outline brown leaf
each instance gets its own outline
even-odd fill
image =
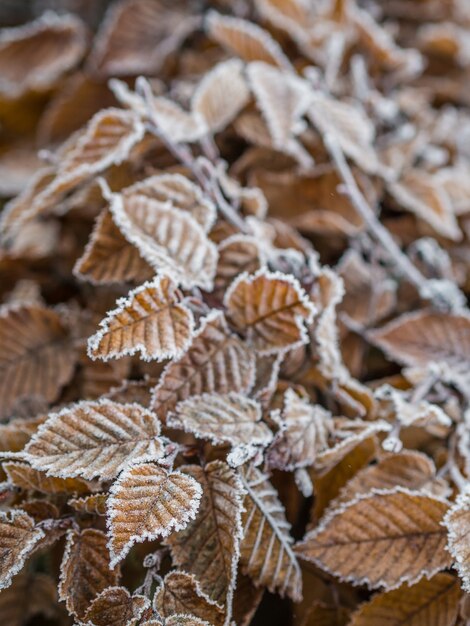
[[[362,605],[351,618],[350,626],[453,626],[456,622],[458,611],[458,602],[461,594],[456,579],[448,574],[440,573],[429,579],[424,579],[412,586],[405,584],[395,590],[375,595],[369,602]]]
[[[214,284],[215,291],[222,293],[226,290],[230,283],[237,277],[239,273],[245,272],[251,274],[257,271],[261,266],[261,252],[256,238],[245,235],[237,234],[224,240],[218,247],[219,256]]]
[[[291,64],[279,45],[268,32],[252,22],[231,16],[223,16],[215,11],[210,11],[206,18],[206,30],[210,38],[216,41],[230,53],[238,56],[246,62],[259,61],[284,69],[291,69]]]
[[[144,595],[135,595],[131,596],[126,588],[122,587],[108,587],[95,597],[88,608],[83,618],[86,623],[91,623],[95,626],[135,626],[143,615],[145,610],[149,607],[149,601]]]
[[[306,343],[307,339],[303,323],[311,321],[316,310],[299,283],[292,276],[279,273],[270,273],[263,269],[251,276],[244,274],[240,275],[232,284],[226,293],[224,303],[227,308],[230,319],[237,328],[245,332],[250,343],[261,354],[271,354]]]
[[[142,359],[160,361],[170,358],[179,358],[190,345],[194,329],[194,316],[182,301],[182,296],[170,278],[163,276],[145,283],[132,291],[124,298],[118,300],[116,309],[112,310],[100,324],[100,330],[88,340],[88,353],[91,358],[106,360],[134,354],[140,351]]]
[[[49,477],[44,473],[34,469],[25,463],[15,462],[6,462],[2,466],[7,475],[8,481],[12,484],[24,490],[36,491],[45,494],[83,494],[90,491],[90,485],[83,480],[76,478],[65,478]]]
[[[51,415],[26,446],[24,457],[35,468],[56,476],[67,477],[81,476],[90,479],[98,476],[104,479],[114,478],[123,466],[135,458],[145,455],[152,455],[155,459],[163,454],[163,445],[158,436],[160,432],[160,422],[154,413],[136,404],[122,404],[103,399],[95,402],[82,402]]]
[[[0,414],[4,416],[12,412],[18,400],[31,397],[51,402],[58,398],[60,390],[71,378],[75,363],[75,355],[69,341],[68,333],[57,313],[51,310],[36,306],[21,306],[4,309],[0,316],[0,393],[1,405]]]
[[[210,393],[247,392],[251,387],[254,375],[254,357],[250,351],[237,336],[229,332],[226,322],[221,312],[213,312],[204,319],[187,352],[179,360],[171,362],[166,368],[154,392],[151,405],[162,420],[173,410],[178,402],[205,392]]]
[[[214,444],[230,443],[233,447],[252,445],[266,446],[272,439],[272,433],[266,424],[261,421],[262,415],[260,404],[234,391],[228,394],[203,394],[199,396],[194,396],[178,404],[174,414],[167,419],[167,423],[170,427],[179,428],[192,433],[198,438],[210,440]]]
[[[215,66],[211,71],[207,73],[196,88],[192,97],[191,104],[192,110],[204,120],[209,132],[213,134],[220,132],[231,123],[248,102],[251,97],[243,73],[244,66],[242,62],[236,59],[231,59]]]
[[[194,286],[210,289],[216,272],[217,250],[214,244],[210,242],[200,224],[185,211],[178,210],[169,205],[137,193],[126,195],[113,194],[111,209],[114,220],[128,241],[136,246],[141,256],[157,271],[162,271],[171,276],[184,287],[190,288]]]
[[[195,518],[200,502],[202,491],[200,484],[193,478],[178,471],[169,472],[151,463],[129,464],[111,488],[108,503],[109,546],[112,557],[111,563],[115,564],[124,558],[135,543],[167,536],[174,532],[185,528],[190,521]]]
[[[16,577],[9,588],[1,591],[0,598],[0,614],[5,625],[12,626],[23,626],[31,622],[32,618],[41,615],[52,619],[57,617],[59,613],[59,608],[57,604],[57,586],[54,580],[44,573],[31,573],[23,572]]]
[[[462,493],[457,499],[450,509],[445,518],[444,523],[448,531],[448,549],[455,560],[455,566],[462,580],[462,586],[465,591],[470,591],[470,495],[467,493]]]
[[[153,274],[153,270],[141,256],[136,248],[127,241],[113,221],[110,211],[106,208],[97,219],[96,224],[84,253],[77,261],[73,270],[75,275],[94,284],[103,284],[128,281],[139,282],[150,279]]]
[[[106,588],[117,584],[119,576],[119,570],[115,567],[111,567],[108,549],[106,544],[107,540],[105,533],[95,529],[86,529],[80,532],[73,530],[68,531],[66,546],[61,566],[61,575],[59,585],[59,596],[61,600],[66,602],[67,610],[81,619],[85,614],[92,600]]]
[[[443,374],[459,387],[464,394],[468,389],[468,376],[470,356],[470,318],[464,314],[445,314],[438,312],[423,310],[415,313],[406,314],[381,328],[370,332],[368,336],[377,345],[392,359],[409,366],[425,368],[432,362],[447,366],[447,371]]]
[[[359,497],[332,511],[324,517],[319,526],[307,533],[303,541],[296,546],[295,550],[299,557],[314,563],[324,570],[356,585],[365,584],[370,588],[395,589],[404,582],[412,584],[449,566],[451,560],[445,549],[445,531],[441,524],[448,507],[447,503],[434,497],[397,488],[393,491],[379,491]]]
[[[45,415],[41,415],[34,418],[24,419],[18,418],[12,419],[9,423],[0,425],[0,450],[5,451],[18,452],[22,450],[39,427],[48,417]]]
[[[0,552],[1,556],[0,577],[0,589],[4,589],[10,585],[13,577],[21,570],[27,558],[41,540],[45,536],[43,531],[35,526],[34,520],[25,512],[17,509],[6,512],[0,512]]]
[[[155,608],[162,617],[169,617],[175,614],[189,613],[216,626],[221,626],[224,622],[224,612],[215,602],[211,600],[203,593],[197,580],[194,576],[181,571],[173,571],[165,576],[162,587],[157,592],[154,598],[154,604]]]
[[[330,606],[316,601],[307,613],[305,619],[302,623],[302,626],[345,626],[350,623],[348,619],[349,615],[348,611],[343,608],[339,607]]]
[[[264,594],[264,589],[261,587],[256,587],[253,583],[250,577],[243,574],[239,571],[237,575],[237,584],[234,595],[233,606],[233,617],[237,626],[249,626],[257,609],[261,602]]]
[[[202,485],[202,498],[199,511],[195,519],[183,530],[170,536],[167,541],[171,549],[173,560],[178,566],[194,575],[199,582],[203,591],[214,601],[225,607],[227,624],[232,611],[232,602],[235,585],[240,542],[242,537],[241,519],[243,490],[240,480],[234,471],[221,461],[215,461],[202,468],[195,466],[185,466],[182,470]]]
[[[76,511],[80,513],[86,513],[94,515],[104,516],[106,515],[107,499],[107,493],[98,493],[78,498],[73,498],[68,501],[68,505],[72,507]]]
[[[5,30],[0,41],[0,93],[10,99],[16,99],[33,90],[40,92],[48,90],[68,71],[78,63],[86,50],[86,33],[84,25],[77,17],[70,15],[59,16],[51,12],[45,14],[34,22],[17,28]]]
[[[243,504],[245,509],[242,520],[244,535],[241,546],[241,563],[242,571],[251,577],[256,586],[265,586],[272,592],[276,591],[282,596],[287,595],[295,601],[301,600],[301,575],[300,568],[292,548],[292,539],[289,534],[290,525],[286,520],[284,510],[278,498],[277,492],[268,480],[257,468],[250,466],[242,477],[243,486],[247,493]]]

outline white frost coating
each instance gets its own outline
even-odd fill
[[[149,465],[140,459],[128,465],[113,484],[109,491],[109,497],[107,503],[108,514],[106,519],[109,539],[108,546],[111,556],[110,567],[114,567],[124,558],[135,543],[142,543],[147,540],[151,541],[160,537],[164,538],[175,532],[184,529],[191,520],[195,519],[202,495],[202,486],[193,478],[177,470],[168,473],[163,467],[152,466],[167,475],[162,479],[171,483],[171,477],[177,476],[185,478],[191,486],[194,493],[193,500],[188,500],[188,496],[184,492],[185,509],[179,509],[179,517],[172,516],[165,526],[158,526],[152,530],[142,530],[142,521],[137,524],[138,532],[133,533],[119,552],[115,552],[113,545],[115,537],[115,520],[119,512],[117,508],[121,491],[125,494],[131,494],[132,488],[128,487],[122,487],[122,483],[129,478],[131,473],[137,468]],[[151,506],[155,506],[154,498],[148,497],[143,500],[139,499],[144,509],[144,513],[148,512]],[[157,495],[161,495],[161,486],[157,490]]]
[[[310,538],[314,538],[327,529],[330,522],[336,517],[342,514],[348,509],[363,500],[371,499],[375,496],[384,496],[396,493],[401,493],[420,498],[431,499],[445,504],[449,504],[447,500],[438,496],[414,491],[400,486],[397,486],[392,489],[373,489],[366,493],[357,495],[355,498],[334,508],[327,510],[317,526],[306,534],[302,541],[295,545],[296,547],[301,546]],[[352,574],[345,576],[340,575],[336,572],[325,566],[325,564],[314,558],[310,558],[300,553],[299,558],[316,564],[324,571],[338,579],[342,582],[348,582],[355,586],[362,585],[367,585],[371,588],[378,588],[383,587],[389,591],[397,588],[406,582],[410,587],[423,577],[430,578],[442,569],[442,567],[437,567],[429,569],[423,570],[414,578],[410,578],[404,575],[394,585],[390,585],[383,579],[377,581],[371,586],[370,579],[366,576],[359,578]]]
[[[462,581],[462,586],[465,591],[470,593],[470,483],[466,491],[458,495],[455,502],[444,517],[443,524],[447,529],[448,533],[447,549],[455,560],[455,567]]]
[[[116,308],[107,313],[107,317],[100,322],[100,329],[88,339],[88,347],[87,354],[92,360],[100,359],[104,361],[120,357],[131,356],[140,351],[143,361],[174,359],[179,358],[191,344],[194,333],[194,315],[179,299],[175,286],[171,284],[170,279],[163,275],[145,283],[128,293],[126,297],[118,299]],[[147,341],[134,341],[131,346],[125,346],[120,349],[109,350],[106,354],[102,355],[95,354],[104,338],[114,333],[118,329],[110,329],[111,322],[127,311],[132,311],[142,317],[132,319],[132,325],[141,324],[146,324],[148,332],[152,331],[153,338],[158,335],[157,344],[157,350],[151,351]],[[173,309],[186,318],[186,328],[181,332],[186,332],[187,336],[181,346],[177,346],[177,329],[172,322],[170,309]],[[153,315],[157,317],[166,310],[167,314],[166,319],[170,325],[162,332],[157,321],[157,328],[149,328],[151,325],[150,321],[144,321]],[[136,296],[150,291],[155,290],[155,294],[147,294],[146,303],[149,308],[145,310],[136,300]],[[164,281],[169,281],[168,294],[161,288]],[[121,333],[126,326],[125,322],[120,328]],[[166,341],[167,348],[162,347]],[[158,307],[152,310],[152,306]]]
[[[8,587],[11,583],[14,576],[21,571],[28,556],[32,551],[36,545],[45,535],[41,529],[34,526],[34,521],[25,511],[18,509],[7,512],[0,511],[0,525],[8,525],[14,528],[16,519],[22,519],[27,522],[31,522],[31,528],[22,548],[17,553],[15,550],[15,560],[10,566],[4,577],[0,581],[0,590]],[[7,545],[4,545],[4,541],[0,538],[0,550],[2,553],[2,559],[7,559],[14,549],[9,541]],[[25,528],[25,534],[29,531]],[[6,538],[11,540],[11,537]]]
[[[47,475],[63,478],[82,476],[87,479],[99,477],[104,480],[113,478],[132,460],[145,454],[155,459],[161,458],[164,453],[164,446],[160,437],[160,421],[154,413],[136,403],[120,404],[104,398],[96,401],[83,401],[50,415],[33,436],[25,447],[22,458],[31,464],[36,470],[45,471]],[[80,421],[76,424],[76,411],[84,412]],[[112,411],[112,419],[104,415],[102,411]],[[133,420],[126,414],[126,410],[134,412]],[[83,419],[87,416],[86,429]]]
[[[141,602],[141,606],[138,609],[138,614],[133,614],[125,624],[121,622],[119,626],[135,626],[136,622],[141,618],[144,611],[150,607],[150,600],[144,595],[134,593],[132,596],[126,588],[118,586],[112,586],[106,588],[93,598],[86,613],[88,613],[93,605],[103,597],[107,596],[111,592],[115,592],[124,591],[129,600],[137,599]],[[88,621],[82,626],[94,626],[93,622]],[[145,624],[149,623],[147,620]]]
[[[209,240],[201,226],[190,214],[172,207],[170,202],[163,203],[137,194],[131,198],[126,198],[119,194],[113,194],[110,208],[115,222],[126,239],[135,246],[143,258],[157,271],[163,271],[173,277],[176,282],[189,289],[196,286],[208,290],[212,289],[217,263],[218,254],[216,245]],[[138,213],[139,223],[132,219],[125,205],[134,202],[134,212]]]

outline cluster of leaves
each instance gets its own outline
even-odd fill
[[[4,625],[25,626],[29,623],[98,626],[243,626],[260,623],[300,626],[462,626],[470,621],[470,317],[468,308],[470,236],[470,96],[470,13],[467,0],[373,0],[364,4],[354,0],[215,0],[205,3],[168,0],[124,0],[111,4],[96,32],[85,2],[69,2],[79,14],[46,13],[34,21],[0,33],[0,193],[6,200],[0,216],[0,473],[0,620]]]

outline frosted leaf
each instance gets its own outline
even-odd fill
[[[328,438],[333,426],[331,414],[319,405],[312,405],[306,400],[298,396],[293,389],[288,389],[284,395],[284,405],[282,413],[282,428],[267,451],[267,461],[270,467],[276,468],[288,471],[313,465],[319,452],[328,447]]]
[[[2,555],[0,567],[0,589],[4,589],[10,585],[13,577],[22,569],[27,558],[37,545],[45,536],[43,531],[35,526],[34,520],[25,512],[19,509],[6,512],[0,511],[0,554]]]
[[[115,564],[122,560],[136,542],[150,541],[160,537],[166,537],[172,533],[183,529],[195,517],[198,510],[202,493],[201,485],[192,477],[177,471],[169,472],[163,468],[150,463],[136,463],[128,466],[121,474],[110,490],[110,496],[108,500],[108,511],[109,547],[112,558],[111,565]]]
[[[82,531],[70,530],[67,535],[67,539],[61,566],[61,572],[59,586],[59,598],[66,603],[68,611],[80,618],[83,617],[89,605],[98,594],[108,587],[117,584],[119,575],[119,569],[110,566],[110,558],[106,543],[106,534],[96,529],[86,529]]]
[[[400,206],[412,212],[420,219],[428,223],[437,233],[454,241],[462,240],[462,233],[457,222],[452,204],[442,183],[431,174],[415,169],[408,169],[398,182],[392,182],[388,184],[388,191]]]
[[[248,102],[250,98],[250,93],[243,74],[243,63],[235,58],[217,65],[205,75],[196,88],[191,101],[192,110],[205,120],[209,132],[214,134],[221,131],[232,122],[241,110]]]
[[[265,446],[272,440],[272,433],[266,424],[261,421],[262,417],[261,407],[257,402],[238,393],[233,392],[226,394],[210,394],[206,393],[199,396],[193,396],[177,405],[174,413],[167,420],[167,425],[174,428],[180,428],[193,434],[198,438],[210,440],[214,444],[228,443],[235,447],[249,445],[258,445]]]
[[[256,586],[265,586],[272,592],[277,592],[282,596],[287,596],[298,602],[301,598],[302,578],[300,568],[292,548],[292,539],[290,535],[290,525],[286,520],[284,510],[278,498],[277,492],[265,476],[256,468],[251,466],[241,475],[243,485],[247,493],[243,504],[245,510],[242,521],[244,532],[241,548],[241,565],[242,571],[250,576]]]
[[[45,415],[40,415],[34,418],[22,419],[17,418],[12,420],[6,424],[0,424],[0,451],[6,451],[17,452],[21,451],[42,423],[46,420],[47,416]]]
[[[260,354],[276,353],[306,343],[307,337],[303,322],[311,322],[316,309],[296,279],[289,275],[278,273],[271,273],[262,269],[253,275],[242,274],[232,283],[225,296],[224,302],[230,319],[238,329],[245,332],[250,343]]]
[[[412,586],[405,584],[392,591],[375,595],[369,602],[362,604],[352,616],[349,626],[450,626],[456,623],[458,612],[460,594],[455,577],[441,572],[430,579],[424,579]]]
[[[108,587],[95,597],[88,608],[83,618],[83,622],[97,626],[135,626],[148,608],[150,604],[149,600],[143,595],[131,595],[125,587]]]
[[[134,193],[151,198],[163,203],[169,202],[175,207],[190,214],[200,225],[206,232],[210,230],[213,225],[216,218],[216,208],[212,201],[204,195],[200,187],[195,184],[185,176],[175,173],[165,173],[152,176],[129,187],[124,192],[125,195],[133,195]]]
[[[0,37],[0,93],[10,99],[17,99],[31,91],[47,91],[67,72],[79,62],[86,51],[87,44],[85,26],[78,18],[72,15],[59,16],[52,12],[48,12],[34,22],[16,28],[4,29]]]
[[[170,275],[185,288],[196,286],[211,290],[217,262],[217,248],[209,240],[198,222],[186,212],[174,208],[168,203],[164,203],[136,193],[129,195],[114,194],[111,204],[111,212],[116,223],[128,241],[137,247],[140,254],[156,271],[162,271]]]
[[[444,524],[448,531],[448,550],[455,561],[455,566],[462,581],[462,586],[465,591],[470,592],[470,492],[467,491],[459,495],[456,501],[449,510],[444,520]]]
[[[167,617],[189,611],[193,615],[201,619],[206,619],[214,626],[222,626],[224,622],[224,612],[217,603],[210,599],[202,590],[195,576],[184,572],[175,570],[167,574],[163,580],[163,584],[154,596],[154,604],[155,608],[161,616]]]
[[[194,336],[191,346],[181,358],[168,364],[154,390],[151,405],[161,419],[165,419],[168,413],[174,411],[177,403],[194,395],[205,393],[219,393],[223,394],[233,391],[243,393],[248,391],[253,383],[255,363],[253,354],[243,342],[229,330],[223,314],[218,311],[212,311],[202,322],[200,327]]]
[[[155,414],[137,404],[121,404],[105,399],[97,401],[81,402],[50,416],[33,437],[25,448],[24,457],[35,468],[56,476],[67,477],[81,476],[90,479],[96,477],[104,479],[114,478],[124,465],[138,457],[148,455],[157,458],[163,455],[163,445],[158,436],[160,432],[160,422]]]
[[[158,97],[153,100],[150,114],[153,120],[156,124],[166,136],[171,137],[172,142],[179,143],[193,142],[202,138],[207,132],[207,127],[203,118],[194,112],[188,112],[170,99],[162,97]]]
[[[216,41],[230,53],[235,54],[246,62],[259,61],[287,70],[291,68],[291,64],[279,45],[266,30],[251,22],[239,18],[228,16],[223,16],[215,11],[210,11],[206,18],[206,30],[210,38]]]
[[[262,261],[262,255],[259,244],[255,237],[241,234],[236,234],[224,240],[218,247],[218,259],[217,270],[214,282],[214,290],[220,292],[224,292],[231,282],[237,277],[239,273],[245,272],[249,274],[256,272],[261,267]]]
[[[106,515],[107,493],[99,493],[77,498],[73,498],[68,501],[68,505],[72,507],[76,511],[80,513],[85,513],[93,515],[104,516]]]
[[[143,359],[160,361],[170,358],[179,358],[190,344],[194,330],[194,318],[192,312],[182,303],[182,295],[169,277],[162,276],[142,285],[117,302],[117,308],[109,312],[107,316],[100,324],[100,330],[88,340],[88,353],[91,358],[107,360],[133,354],[140,352]]]
[[[90,491],[90,485],[83,480],[76,478],[66,478],[50,477],[24,463],[14,462],[6,462],[2,466],[10,483],[24,490],[37,491],[44,494],[83,494]]]
[[[441,522],[449,506],[444,500],[410,491],[396,487],[393,491],[375,491],[359,497],[333,510],[323,518],[319,526],[308,532],[303,541],[296,545],[295,551],[299,557],[314,563],[323,570],[356,585],[364,584],[371,588],[395,589],[405,582],[413,584],[425,576],[429,577],[450,566],[450,559],[445,549],[446,533]]]
[[[49,402],[56,400],[62,387],[69,381],[73,373],[76,357],[70,342],[69,334],[58,314],[52,310],[37,306],[14,306],[0,310],[0,398],[1,402],[0,415],[5,416],[11,413],[18,401],[33,397]]]
[[[140,255],[137,249],[127,241],[115,224],[109,210],[105,209],[98,218],[84,253],[77,261],[73,271],[75,276],[89,281],[94,284],[101,284],[125,282],[129,281],[140,282],[151,278],[154,272],[148,264]]]
[[[213,461],[203,468],[193,465],[184,467],[183,471],[199,482],[203,489],[199,512],[194,520],[183,530],[170,536],[167,541],[170,547],[173,560],[178,566],[192,574],[198,579],[202,589],[212,600],[225,607],[226,619],[225,623],[229,623],[232,607],[233,592],[235,587],[240,542],[242,537],[241,515],[242,511],[243,487],[237,474],[222,461]],[[213,541],[208,541],[208,537],[212,537]]]

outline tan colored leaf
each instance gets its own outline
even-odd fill
[[[104,516],[106,515],[107,497],[108,497],[106,493],[99,493],[77,498],[73,498],[68,501],[68,505],[72,507],[76,511],[80,513],[86,513],[94,515]]]
[[[66,603],[68,611],[80,618],[84,616],[92,600],[106,588],[117,584],[119,575],[119,569],[110,566],[110,558],[106,543],[107,539],[104,532],[94,529],[86,529],[80,532],[73,530],[68,531],[66,546],[61,566],[61,573],[59,585],[59,598]]]
[[[154,413],[136,404],[122,404],[103,399],[99,401],[81,402],[50,416],[33,437],[26,447],[24,457],[35,468],[56,476],[67,477],[81,476],[90,479],[98,476],[104,479],[114,478],[127,463],[140,456],[147,455],[157,458],[163,454],[163,445],[158,436],[160,432],[160,422]]]
[[[43,531],[35,526],[34,520],[25,512],[17,509],[6,512],[0,511],[0,553],[1,557],[0,574],[0,589],[4,589],[11,584],[13,576],[20,572],[27,558],[37,545],[45,536]]]
[[[196,88],[191,101],[192,110],[203,118],[209,131],[214,134],[221,131],[230,124],[249,101],[250,95],[243,73],[243,63],[237,59],[231,59],[217,65],[205,75]]]
[[[127,241],[113,221],[110,211],[106,208],[99,216],[84,253],[77,261],[73,271],[76,276],[87,280],[94,284],[103,284],[128,281],[139,282],[150,279],[154,272],[148,264],[140,255],[137,249]]]
[[[0,93],[11,99],[16,99],[30,91],[47,91],[68,71],[78,63],[86,50],[86,31],[84,25],[77,17],[70,15],[59,16],[52,12],[48,12],[34,22],[17,28],[5,29],[0,38]]]
[[[230,332],[222,313],[213,311],[205,318],[196,334],[190,347],[182,358],[172,362],[166,367],[154,392],[151,405],[161,419],[166,419],[166,415],[173,410],[178,402],[203,393],[227,393],[233,391],[243,393],[250,389],[254,378],[254,356],[239,338]]]
[[[464,314],[451,314],[424,310],[404,315],[383,327],[369,333],[370,339],[383,350],[391,358],[405,365],[426,368],[429,364],[434,362],[446,366],[447,370],[443,377],[456,384],[464,394],[468,391],[469,381],[468,377],[470,357],[470,318]]]
[[[241,234],[237,234],[227,238],[218,246],[218,251],[219,255],[214,285],[215,290],[223,293],[229,285],[240,273],[245,272],[250,275],[260,269],[261,265],[261,252],[256,238]]]
[[[196,516],[202,493],[201,485],[193,478],[178,471],[169,472],[161,467],[148,463],[129,465],[121,474],[110,490],[108,506],[109,545],[114,565],[124,558],[135,543],[167,536],[172,533],[182,529]]]
[[[227,394],[209,393],[191,397],[177,405],[174,414],[167,418],[168,426],[182,429],[193,434],[198,438],[210,440],[214,444],[230,443],[234,447],[248,445],[258,445],[265,446],[272,440],[272,432],[262,420],[262,413],[260,405],[255,401],[234,391]]]
[[[348,611],[341,607],[335,606],[330,606],[316,601],[306,612],[306,616],[301,626],[344,626],[349,625],[349,615]]]
[[[405,582],[412,585],[424,576],[429,577],[450,565],[450,557],[445,550],[446,534],[441,522],[449,505],[444,501],[431,496],[408,491],[397,487],[394,491],[377,491],[357,498],[334,510],[325,516],[318,527],[308,532],[303,541],[296,545],[295,550],[299,557],[311,562],[344,580],[358,585],[365,584],[370,588],[395,589]]]
[[[0,196],[9,197],[19,194],[27,185],[32,176],[38,171],[43,164],[39,158],[35,147],[25,142],[19,141],[5,147],[0,153]]]
[[[57,603],[57,586],[55,581],[46,574],[22,572],[16,577],[9,588],[1,591],[0,598],[0,614],[5,625],[12,626],[22,626],[31,622],[32,618],[41,615],[53,619],[58,616],[59,611]]]
[[[187,288],[198,286],[207,289],[211,288],[216,269],[217,257],[217,248],[209,240],[198,222],[186,212],[174,208],[168,203],[164,203],[137,193],[129,195],[114,194],[111,207],[114,220],[128,241],[136,246],[142,257],[157,271],[161,270],[175,278],[176,282]]]
[[[215,11],[209,11],[206,20],[206,30],[210,38],[216,41],[230,53],[239,56],[244,62],[260,61],[286,70],[291,69],[291,64],[279,45],[268,32],[252,22],[231,16],[223,16]]]
[[[154,75],[160,68],[168,56],[179,47],[184,39],[197,25],[198,21],[191,16],[190,7],[186,10],[159,0],[131,0],[111,6],[97,36],[90,61],[91,68],[101,74],[112,76],[120,75],[124,76],[141,74]]]
[[[456,622],[458,611],[458,602],[461,594],[456,579],[448,574],[440,573],[429,580],[425,578],[411,587],[405,584],[395,590],[375,595],[371,601],[362,605],[352,616],[350,626],[453,626]]]
[[[18,418],[12,419],[9,423],[0,425],[0,450],[5,451],[18,452],[22,450],[30,439],[47,417],[46,415],[41,415],[34,418],[24,419]]]
[[[184,466],[183,471],[202,485],[202,496],[200,508],[196,518],[181,531],[170,536],[167,541],[170,546],[173,560],[178,566],[194,575],[200,583],[202,589],[210,598],[225,607],[226,623],[229,623],[232,610],[232,602],[235,585],[240,542],[242,537],[241,515],[242,511],[243,488],[237,474],[222,461],[214,461],[202,468],[198,466]]]
[[[316,309],[296,279],[289,275],[268,272],[263,269],[251,276],[244,274],[240,275],[232,284],[226,293],[224,302],[231,320],[237,328],[247,333],[247,339],[260,354],[271,354],[306,343],[307,339],[303,322],[311,322]]]
[[[193,142],[202,138],[207,133],[207,128],[203,118],[193,112],[188,112],[172,100],[162,97],[158,97],[154,99],[151,113],[153,120],[159,129],[175,143],[186,142]]]
[[[290,535],[290,525],[286,520],[284,510],[280,502],[276,491],[266,477],[257,468],[250,466],[242,477],[243,486],[247,493],[243,504],[245,509],[242,520],[244,532],[244,536],[241,545],[241,567],[243,572],[251,577],[256,586],[265,586],[272,592],[277,592],[282,596],[287,595],[295,601],[301,600],[301,590],[302,582],[300,568],[292,548],[292,539]]]
[[[46,494],[83,494],[90,491],[90,485],[83,480],[76,478],[64,478],[50,477],[24,463],[14,462],[6,462],[2,466],[7,475],[8,481],[21,489],[35,491]]]
[[[139,194],[158,201],[162,203],[170,202],[172,206],[188,213],[196,220],[205,231],[210,230],[216,218],[216,208],[212,201],[204,195],[200,187],[193,183],[185,176],[175,173],[164,173],[149,177],[125,189],[124,194],[127,195]]]
[[[405,450],[399,453],[386,454],[377,464],[362,469],[346,484],[333,504],[336,508],[339,503],[345,503],[358,495],[367,493],[374,489],[393,489],[396,485],[415,491],[423,490],[436,495],[442,495],[443,487],[436,478],[436,469],[432,460],[424,454],[413,450]]]
[[[70,344],[68,333],[57,313],[51,310],[36,306],[21,306],[4,309],[0,314],[0,398],[1,402],[0,415],[9,415],[18,401],[28,397],[33,397],[49,402],[55,401],[61,389],[70,379],[74,370],[75,358],[74,350]]]
[[[455,561],[455,566],[462,580],[463,589],[468,592],[470,591],[470,493],[464,493],[459,495],[456,501],[452,506],[444,519],[444,523],[448,531],[448,549]]]
[[[107,316],[100,324],[100,329],[88,341],[88,354],[93,359],[107,360],[135,354],[140,351],[142,359],[160,361],[170,358],[179,358],[190,345],[194,329],[194,316],[182,301],[182,295],[168,276],[161,276],[138,287],[117,301],[117,308],[109,312]]]
[[[88,608],[83,619],[87,623],[91,623],[95,626],[135,626],[139,621],[150,604],[148,599],[142,595],[130,595],[127,589],[123,587],[108,587],[95,597]]]
[[[416,169],[406,171],[398,182],[388,183],[388,191],[400,206],[410,211],[430,225],[438,234],[458,242],[463,236],[457,222],[452,204],[443,186],[438,179],[423,171]]]
[[[175,614],[189,613],[216,626],[221,626],[224,622],[224,612],[215,602],[211,600],[203,593],[197,580],[194,576],[181,571],[172,571],[164,577],[163,585],[156,594],[154,600],[154,604],[155,608],[162,617],[169,617]]]
[[[312,405],[306,400],[298,396],[293,389],[288,389],[284,395],[284,405],[282,413],[282,427],[267,452],[267,460],[270,467],[291,471],[296,469],[314,465],[318,452],[324,450],[328,445],[328,438],[333,426],[331,414],[319,405]]]
[[[189,615],[180,614],[171,616],[165,620],[165,626],[212,626],[210,623],[197,617]]]

